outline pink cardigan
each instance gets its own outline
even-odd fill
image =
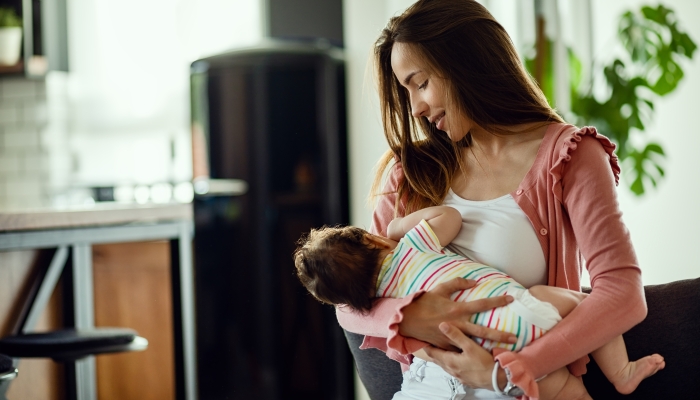
[[[543,337],[516,353],[504,352],[494,357],[513,374],[513,381],[531,397],[539,397],[535,379],[567,365],[573,374],[579,376],[586,372],[587,355],[640,322],[646,317],[646,305],[640,271],[629,233],[623,222],[615,191],[620,171],[613,143],[590,127],[579,128],[569,125],[554,123],[548,127],[533,165],[517,189],[512,195],[535,228],[548,265],[548,285],[580,291],[580,275],[584,266],[590,271],[592,294],[560,323]],[[339,322],[346,330],[366,335],[361,348],[374,347],[386,351],[388,356],[404,363],[410,362],[410,353],[428,345],[415,339],[402,337],[397,330],[403,316],[401,309],[422,293],[417,293],[402,299],[381,299],[367,317],[339,307],[337,314]],[[375,210],[372,231],[382,234],[393,217],[397,183],[403,176],[402,166],[398,163],[390,173],[385,192]],[[403,215],[404,211],[401,207],[398,214]]]

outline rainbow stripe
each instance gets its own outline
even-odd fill
[[[442,247],[437,237],[427,222],[423,220],[405,235],[394,250],[384,259],[377,283],[377,296],[398,298],[406,296],[419,290],[429,290],[442,283],[457,277],[476,280],[477,284],[474,288],[456,293],[452,300],[465,302],[504,295],[517,290],[526,289],[506,274],[494,268],[477,263]],[[526,322],[510,308],[506,306],[473,315],[469,320],[473,323],[499,330],[514,333],[519,338],[516,344],[508,344],[475,338],[475,342],[488,349],[498,347],[514,351],[542,336],[546,331]]]

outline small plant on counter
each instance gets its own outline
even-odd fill
[[[9,66],[16,65],[19,61],[21,51],[22,29],[22,21],[13,8],[7,7],[0,7],[0,65],[5,66]]]
[[[9,7],[0,7],[0,28],[18,27],[22,27],[22,21],[13,8]]]

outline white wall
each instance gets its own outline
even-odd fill
[[[344,32],[347,66],[348,119],[349,143],[351,224],[358,226],[368,228],[371,222],[371,210],[367,204],[367,198],[374,174],[376,162],[388,148],[382,132],[380,113],[378,107],[378,98],[370,63],[370,58],[374,43],[390,17],[407,6],[411,2],[394,0],[354,0],[343,2],[344,22]]]
[[[70,119],[69,150],[72,154],[74,168],[70,179],[74,184],[87,186],[116,183],[153,183],[167,181],[183,181],[191,178],[189,67],[191,62],[204,56],[255,43],[262,39],[262,2],[246,0],[125,0],[118,1],[74,0],[69,2],[68,14],[70,65],[69,83]],[[176,149],[171,160],[171,145]]]
[[[700,237],[700,210],[697,199],[700,194],[700,177],[698,165],[700,144],[697,119],[700,103],[697,96],[700,91],[700,52],[696,51],[694,60],[684,64],[685,77],[675,92],[655,102],[656,111],[653,123],[648,126],[647,135],[662,144],[667,152],[668,160],[666,167],[667,176],[657,190],[651,189],[643,198],[636,198],[620,183],[620,200],[625,220],[630,230],[643,272],[643,280],[645,284],[663,283],[675,280],[700,277],[700,255],[697,250]],[[609,43],[615,39],[618,18],[624,10],[648,3],[640,0],[593,0],[594,26],[594,54],[610,57]],[[693,0],[666,0],[662,3],[674,10],[682,26],[700,46],[700,2]]]
[[[344,22],[344,36],[347,65],[348,121],[349,143],[351,225],[369,228],[371,221],[371,209],[367,204],[367,197],[375,171],[374,167],[378,159],[388,148],[382,132],[381,119],[378,107],[378,98],[371,68],[369,62],[374,43],[391,16],[405,9],[413,1],[399,0],[345,0],[343,4]],[[369,400],[367,393],[356,376],[356,400]]]

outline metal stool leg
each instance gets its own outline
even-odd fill
[[[0,354],[0,400],[7,400],[6,394],[9,389],[10,383],[18,374],[18,370],[16,369],[16,365],[17,361],[12,359],[8,357],[3,354]]]

